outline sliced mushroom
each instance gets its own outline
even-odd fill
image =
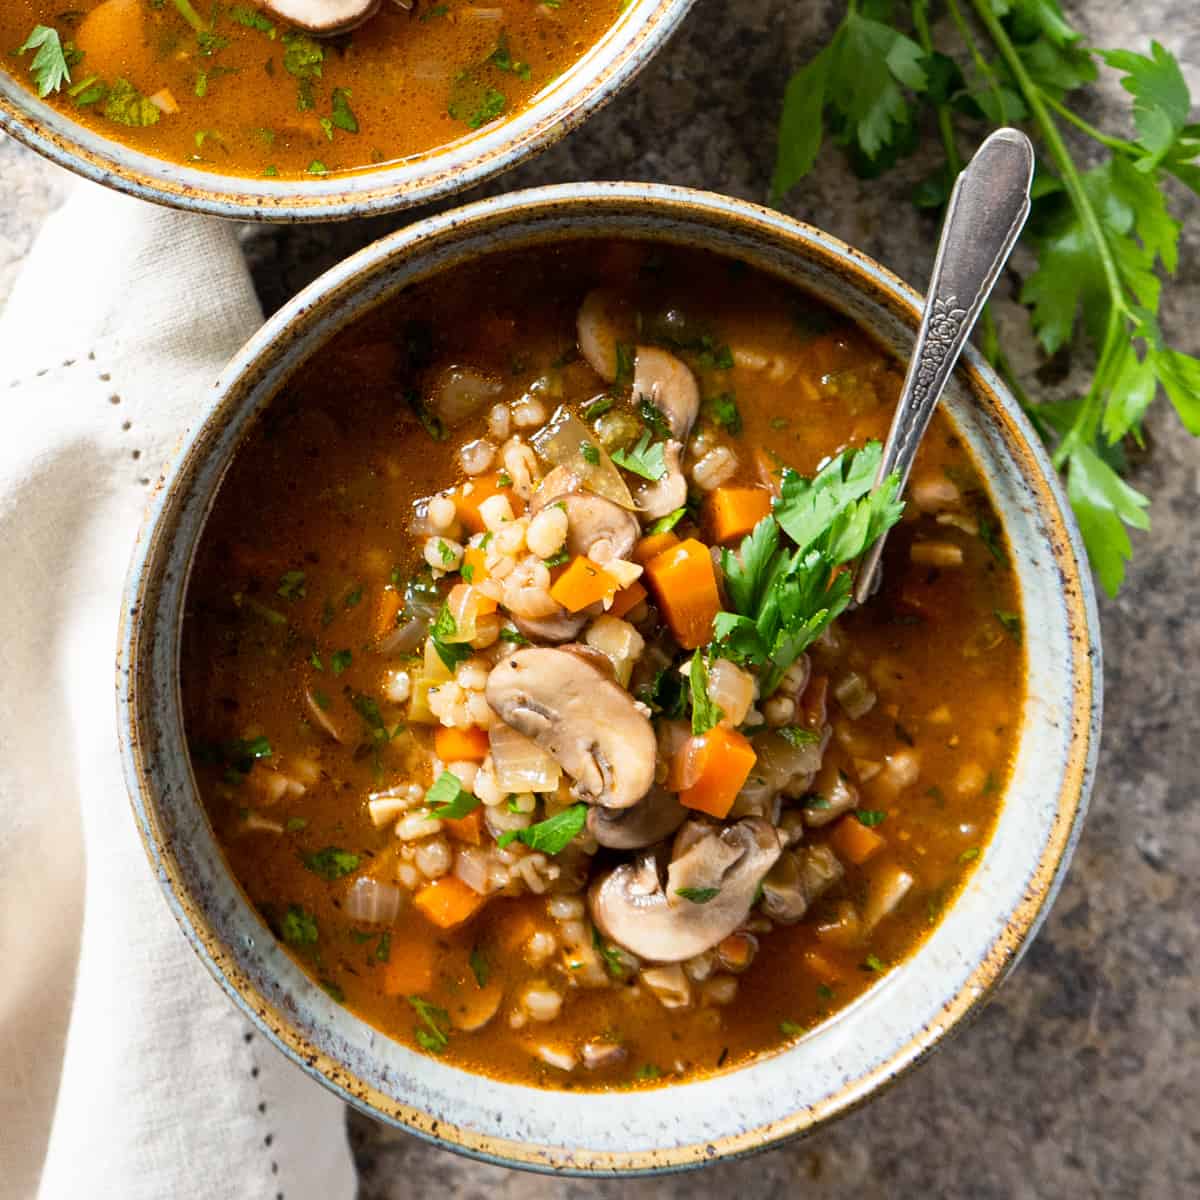
[[[486,700],[503,720],[541,745],[575,781],[574,792],[582,801],[617,808],[634,806],[654,783],[656,741],[650,721],[639,708],[632,696],[582,657],[559,648],[532,647],[519,650],[492,669],[486,685]]]
[[[642,854],[636,862],[622,864],[595,881],[588,894],[591,917],[604,936],[647,961],[662,963],[680,962],[710,949],[736,930],[748,916],[760,881],[779,858],[780,847],[772,825],[757,818],[747,818],[723,829],[709,828],[686,851],[697,871],[702,864],[709,870],[722,860],[726,865],[708,886],[720,889],[702,902],[665,892],[660,876],[656,855]],[[721,847],[704,848],[708,841],[721,842]]]
[[[685,443],[699,412],[700,400],[699,387],[691,370],[676,356],[657,347],[637,346],[632,387],[634,399],[643,398],[655,406],[665,417],[670,427],[673,439]]]
[[[561,502],[565,507],[568,518],[568,531],[565,547],[571,556],[584,555],[601,564],[614,559],[627,559],[641,531],[636,516],[609,500],[589,492],[576,492],[557,497],[555,502]]]
[[[681,469],[682,443],[675,441],[664,442],[664,461],[667,471],[658,482],[643,484],[637,491],[634,498],[643,517],[649,519],[658,519],[684,506],[687,500],[687,483]]]
[[[353,29],[375,15],[382,0],[263,0],[263,7],[286,22],[317,36],[333,36]]]
[[[521,633],[533,640],[558,644],[575,639],[589,619],[586,613],[572,614],[565,610],[544,618],[525,618],[513,617],[514,622]]]
[[[610,383],[615,380],[618,368],[617,345],[622,340],[632,341],[633,318],[628,303],[616,293],[607,289],[594,289],[585,296],[577,316],[577,334],[580,351],[585,359],[601,378]]]
[[[763,881],[762,909],[769,916],[780,923],[789,924],[799,921],[818,898],[844,875],[843,867],[831,849],[823,845],[814,845],[784,853]]]
[[[677,795],[655,785],[637,804],[625,809],[593,808],[588,815],[588,830],[601,846],[619,850],[640,849],[654,844],[675,832],[687,816],[687,810],[679,803]]]
[[[453,1001],[448,1007],[451,1023],[457,1029],[469,1032],[477,1031],[489,1023],[498,1011],[504,994],[504,988],[496,981],[490,981],[484,988],[465,986],[458,990]]]

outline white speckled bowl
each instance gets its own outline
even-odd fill
[[[229,993],[287,1055],[359,1108],[451,1148],[501,1163],[573,1174],[643,1173],[694,1165],[763,1148],[844,1113],[901,1075],[972,1014],[1018,960],[1056,892],[1080,826],[1097,748],[1100,707],[1099,645],[1094,600],[1078,537],[1049,462],[1016,404],[976,354],[969,352],[947,395],[950,414],[982,470],[1011,541],[1025,614],[1029,692],[1014,773],[994,835],[964,892],[918,952],[835,1018],[792,1046],[721,1075],[651,1091],[582,1094],[542,1091],[475,1076],[395,1043],[332,1001],[281,950],[231,877],[198,798],[184,742],[178,684],[180,621],[193,552],[222,476],[251,424],[282,382],[339,329],[413,280],[487,252],[578,236],[633,236],[694,245],[729,254],[797,283],[863,325],[899,356],[910,348],[918,318],[918,295],[878,265],[821,232],[738,200],[648,184],[578,184],[513,194],[432,218],[381,240],[326,274],[265,324],[219,379],[204,419],[185,436],[158,489],[132,565],[121,633],[118,694],[127,775],[137,821],[171,905],[200,956]]]
[[[612,98],[651,60],[690,8],[694,0],[631,0],[610,28],[575,64],[545,85],[531,101],[507,119],[488,124],[449,143],[378,168],[367,168],[296,181],[233,175],[153,157],[82,125],[38,98],[6,71],[12,61],[0,53],[0,128],[49,159],[89,179],[146,200],[213,215],[244,220],[281,222],[328,221],[376,215],[444,198],[509,169],[552,145]]]

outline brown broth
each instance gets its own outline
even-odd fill
[[[199,36],[171,0],[81,0],[68,11],[42,0],[8,0],[0,6],[0,44],[6,52],[21,46],[37,24],[51,27],[84,54],[71,70],[71,83],[47,99],[65,115],[152,156],[229,175],[268,175],[301,179],[387,164],[448,144],[494,119],[511,116],[594,45],[620,14],[620,0],[572,0],[554,8],[518,0],[487,6],[456,0],[419,0],[411,13],[386,0],[376,15],[352,33],[315,42],[324,57],[308,80],[288,70],[287,62],[300,69],[297,53],[289,54],[287,25],[250,3],[217,5],[215,26],[208,5],[195,0],[191,8],[204,17]],[[146,98],[167,90],[178,108],[146,126],[126,124],[106,114],[110,98],[99,93],[124,79]],[[4,68],[28,87],[33,53],[4,58]],[[257,14],[269,32],[239,22]]]
[[[196,755],[201,794],[236,877],[277,932],[290,905],[312,914],[320,935],[296,960],[367,1021],[410,1046],[421,1023],[404,995],[385,995],[380,932],[351,924],[341,910],[348,881],[326,882],[301,859],[333,844],[363,856],[366,870],[387,870],[397,838],[371,825],[366,795],[400,781],[429,785],[429,728],[414,726],[371,749],[370,722],[354,709],[354,695],[375,697],[387,729],[404,721],[404,710],[380,700],[381,661],[371,650],[375,604],[391,579],[408,577],[420,560],[408,528],[413,502],[461,479],[454,451],[483,430],[477,418],[435,442],[420,427],[406,398],[426,377],[405,363],[427,333],[433,364],[464,363],[493,372],[511,401],[548,372],[563,385],[562,401],[584,406],[604,388],[575,353],[574,316],[584,292],[601,282],[634,290],[645,313],[687,313],[694,349],[684,352],[707,396],[734,393],[745,429],[733,438],[748,483],[780,461],[809,474],[835,450],[885,435],[900,383],[899,368],[868,336],[795,290],[724,259],[679,249],[592,242],[488,259],[418,286],[345,333],[294,377],[233,463],[201,543],[185,621],[183,687],[188,733],[194,747],[266,735],[278,764],[300,757],[320,761],[320,780],[301,796],[267,805],[254,789],[257,767],[242,781]],[[861,779],[865,762],[912,749],[920,754],[920,780],[894,794],[877,776],[860,783],[863,809],[884,814],[885,852],[856,868],[798,924],[767,932],[731,1006],[668,1011],[644,988],[570,989],[557,1022],[513,1031],[501,1014],[479,1033],[452,1032],[442,1057],[485,1074],[553,1087],[629,1086],[734,1067],[821,1023],[917,948],[970,874],[992,832],[1018,737],[1025,684],[1018,597],[1004,538],[974,464],[946,417],[938,414],[920,451],[913,481],[951,478],[961,493],[957,526],[911,510],[888,540],[882,593],[838,622],[838,645],[813,648],[814,678],[859,671],[879,694],[874,709],[853,722],[830,700],[831,740],[825,764]],[[409,909],[390,930],[386,953],[393,962],[433,954],[437,980],[423,998],[450,1012],[479,1000],[472,951],[507,997],[529,978],[557,978],[556,969],[527,967],[519,951],[530,931],[547,923],[540,897],[492,899],[475,919],[454,931],[437,930]],[[896,863],[916,877],[915,887],[866,940],[840,946],[815,930],[845,898],[862,907],[879,872]],[[629,1054],[617,1070],[565,1075],[534,1057],[533,1042],[571,1048],[599,1035],[619,1038]],[[348,745],[336,745],[314,730],[302,696],[307,687],[327,692],[329,719],[355,731]],[[963,565],[941,570],[910,562],[910,547],[920,538],[959,546]],[[304,570],[304,596],[279,595],[284,573]],[[283,825],[284,833],[251,830],[251,811]],[[331,663],[339,649],[353,659],[335,679]],[[812,844],[827,840],[831,826],[810,831]]]

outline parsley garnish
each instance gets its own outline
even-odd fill
[[[584,410],[583,415],[586,420],[591,421],[605,414],[613,408],[615,403],[610,397],[602,397],[591,402]]]
[[[611,456],[614,463],[628,471],[652,482],[660,481],[667,472],[664,456],[664,443],[655,443],[651,445],[650,434],[646,431],[632,450],[616,449]]]
[[[498,847],[503,849],[514,841],[519,841],[530,848],[551,855],[559,854],[582,830],[587,820],[588,807],[585,803],[579,803],[566,808],[552,817],[523,829],[505,832],[497,840]]]
[[[958,857],[958,863],[964,865],[974,860],[979,857],[980,851],[978,847],[970,847],[962,852]]]
[[[499,639],[516,645],[530,645],[529,639],[518,630],[512,628],[502,627],[499,633]]]
[[[686,506],[677,509],[656,521],[649,527],[648,534],[653,535],[671,531],[687,513]]]
[[[653,434],[663,439],[670,439],[672,435],[670,424],[660,408],[645,396],[640,396],[638,406],[641,419]]]
[[[285,572],[281,577],[276,591],[277,595],[285,599],[292,600],[303,598],[306,594],[306,575],[304,571],[298,570]]]
[[[886,818],[886,812],[879,810],[858,809],[854,814],[857,820],[863,825],[869,828],[880,825]]]
[[[469,956],[469,965],[478,987],[482,989],[486,987],[490,976],[490,965],[485,953],[477,946],[473,946]]]
[[[272,40],[276,39],[277,33],[275,25],[260,12],[245,5],[235,5],[229,10],[228,14],[231,20],[238,24],[265,34]]]
[[[742,432],[743,424],[734,394],[730,392],[725,392],[708,399],[705,406],[709,416],[717,425],[732,435],[737,435]]]
[[[864,961],[861,965],[861,969],[875,973],[884,973],[887,969],[887,964],[873,953],[868,953]]]
[[[444,441],[448,435],[444,425],[440,418],[431,412],[418,391],[410,390],[406,395],[407,402],[419,422],[429,436],[436,441]]]
[[[804,745],[816,744],[820,742],[821,736],[817,731],[800,726],[790,726],[780,728],[776,731],[793,746],[798,748]]]
[[[157,124],[161,115],[160,109],[143,96],[130,82],[119,77],[108,92],[103,111],[105,117],[116,123],[132,127],[147,127]]]
[[[859,451],[849,450],[833,459],[811,481],[786,468],[783,473],[782,492],[772,515],[762,519],[736,552],[722,550],[722,564],[734,612],[719,613],[714,626],[717,653],[764,668],[761,678],[763,696],[771,696],[792,664],[850,604],[851,574],[838,568],[857,558],[900,517],[904,503],[897,499],[897,478],[891,475],[878,490],[872,491],[883,448],[879,442],[870,442]],[[793,541],[794,549],[781,544],[781,531]]]
[[[662,1074],[661,1070],[656,1064],[648,1063],[639,1067],[635,1073],[634,1078],[640,1081],[647,1081],[660,1078]]]
[[[410,996],[407,1001],[417,1014],[420,1022],[415,1031],[416,1040],[423,1048],[432,1053],[440,1053],[448,1044],[449,1015],[446,1011],[417,997]]]
[[[446,110],[452,118],[465,124],[472,130],[477,129],[502,115],[507,103],[505,95],[493,87],[482,82],[473,71],[463,71],[453,80]]]
[[[694,735],[703,735],[716,726],[724,716],[723,710],[710,700],[707,689],[708,678],[706,665],[702,654],[698,650],[694,653],[689,670],[689,678],[692,714],[692,731]]]
[[[675,889],[675,894],[692,903],[702,905],[709,903],[721,892],[719,887],[694,888],[689,887]]]
[[[996,609],[993,615],[1015,642],[1021,643],[1022,638],[1022,625],[1020,615],[1014,612]]]
[[[615,349],[616,359],[616,369],[613,387],[615,391],[621,392],[632,383],[635,368],[633,347],[627,344],[618,342]]]
[[[780,1032],[784,1035],[790,1037],[796,1036],[804,1032],[804,1026],[798,1023],[786,1019],[780,1022],[779,1027]]]
[[[430,631],[430,635],[436,652],[448,670],[454,671],[459,664],[469,658],[472,652],[471,647],[465,643],[450,642],[445,640],[457,634],[457,624],[447,605],[443,605]]]
[[[341,674],[352,664],[353,657],[352,651],[348,649],[341,649],[332,653],[330,657],[330,667],[335,677]]]
[[[64,48],[59,33],[53,28],[38,24],[31,32],[26,40],[16,51],[19,56],[31,51],[36,51],[29,65],[29,71],[36,87],[39,97],[44,98],[52,92],[59,93],[64,83],[71,83],[70,65],[68,57],[71,52],[70,47]],[[83,57],[76,52],[76,57]]]
[[[349,89],[335,88],[332,93],[332,114],[330,120],[333,126],[346,132],[353,133],[359,133],[358,122],[349,104],[349,98],[352,94]]]
[[[598,465],[600,462],[600,455],[599,451],[595,445],[587,441],[580,442],[579,450],[582,457],[589,465]]]
[[[463,787],[460,779],[448,770],[443,770],[438,778],[425,794],[425,803],[430,808],[429,819],[460,819],[466,816],[480,805],[481,801]]]
[[[529,63],[517,60],[512,57],[506,32],[502,31],[499,37],[497,47],[487,60],[489,64],[504,72],[513,74],[527,82],[531,80],[532,74]]]
[[[280,924],[281,936],[287,944],[297,947],[304,947],[316,945],[319,935],[317,923],[314,915],[301,906],[291,905],[287,910]]]
[[[358,869],[361,859],[359,855],[334,846],[328,846],[319,851],[305,856],[302,860],[306,868],[327,881],[334,881]]]
[[[602,959],[609,974],[614,978],[621,979],[625,977],[627,970],[625,962],[619,950],[604,941],[597,928],[593,926],[592,935],[593,946]]]

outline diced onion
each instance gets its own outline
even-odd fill
[[[632,511],[636,507],[627,486],[607,453],[599,444],[596,435],[565,407],[560,407],[548,423],[533,436],[532,443],[538,454],[552,466],[568,468],[580,481],[581,487]],[[587,457],[583,454],[585,446],[590,448]]]
[[[414,653],[427,635],[430,621],[426,615],[414,616],[383,638],[378,645],[379,652],[386,655],[406,655]]]
[[[507,725],[498,722],[488,731],[496,779],[501,791],[507,793],[535,792],[540,793],[557,791],[562,774],[559,763],[533,741]]]
[[[742,724],[754,700],[755,685],[752,675],[726,659],[719,659],[709,667],[707,691],[709,699],[721,709],[724,715],[724,723],[735,727]]]
[[[344,904],[344,910],[352,921],[374,924],[391,924],[399,914],[403,898],[401,890],[394,885],[369,877],[364,877],[355,880],[348,892]]]
[[[166,114],[171,115],[177,114],[180,110],[178,104],[169,88],[164,87],[149,97],[149,102]]]

